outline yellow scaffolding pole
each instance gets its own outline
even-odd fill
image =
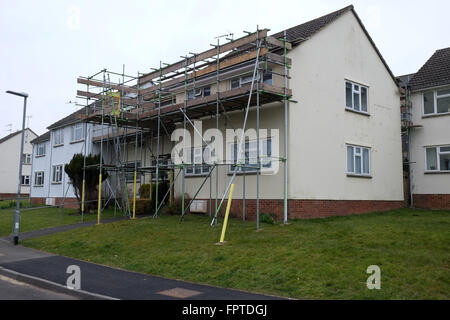
[[[169,184],[170,188],[169,203],[171,205],[173,205],[173,184],[172,186],[173,182],[174,174],[173,170],[170,170],[169,177]]]
[[[230,208],[231,208],[232,196],[234,188],[234,184],[232,184],[230,190],[229,199],[228,197],[227,205],[224,222],[223,225],[220,241],[220,245],[224,243],[224,239],[227,226],[228,219]]]
[[[98,198],[98,209],[97,220],[97,224],[100,224],[101,205],[101,201],[102,185],[102,175],[101,171],[99,175],[99,179]]]
[[[82,184],[82,198],[81,209],[82,213],[84,213],[85,203],[84,205],[85,199],[85,179],[83,179]]]
[[[136,200],[136,181],[137,173],[138,172],[134,171],[133,194],[133,215],[132,219],[135,219]]]

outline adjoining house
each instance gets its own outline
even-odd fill
[[[79,153],[83,153],[86,147],[87,154],[97,152],[93,150],[92,137],[95,133],[95,129],[94,125],[81,122],[78,116],[81,111],[77,111],[47,127],[48,131],[44,134],[31,141],[33,148],[33,161],[34,163],[32,175],[31,202],[35,203],[51,205],[57,205],[63,202],[66,207],[78,207],[78,203],[72,186],[69,178],[64,170],[64,166],[70,162],[74,154]]]
[[[0,198],[5,199],[15,198],[17,196],[18,184],[19,164],[20,158],[22,160],[21,195],[26,197],[30,195],[30,190],[32,159],[32,146],[31,141],[38,136],[30,129],[26,127],[24,134],[24,147],[22,156],[20,153],[22,130],[10,134],[0,139],[0,152],[2,156],[0,171]]]
[[[416,207],[432,209],[450,209],[450,47],[436,51],[417,73],[409,77],[409,81],[404,81],[409,110],[403,118],[408,119],[407,129],[409,143],[410,187],[412,197],[412,204]]]
[[[399,105],[400,92],[395,78],[352,6],[348,7],[286,30],[286,44],[278,39],[284,37],[284,31],[268,36],[263,29],[254,39],[264,41],[266,51],[260,53],[262,59],[258,62],[255,42],[246,41],[256,34],[220,46],[218,50],[232,47],[231,53],[214,60],[214,53],[208,53],[199,70],[191,57],[140,77],[137,86],[104,83],[88,78],[79,78],[78,82],[92,87],[108,88],[108,93],[78,91],[78,95],[104,103],[105,98],[121,92],[123,109],[117,117],[115,106],[90,111],[85,120],[91,124],[109,123],[107,127],[138,128],[138,134],[129,136],[123,132],[120,145],[104,133],[99,141],[95,138],[96,152],[102,151],[107,166],[137,166],[138,185],[155,179],[157,171],[160,180],[167,180],[170,172],[175,176],[174,188],[175,198],[184,194],[197,198],[196,206],[203,212],[214,212],[232,175],[237,170],[231,213],[239,218],[245,213],[247,218],[255,217],[258,203],[260,213],[283,215],[286,195],[288,218],[310,218],[388,210],[404,206],[402,167],[402,148]],[[206,165],[204,151],[208,148],[206,135],[201,139],[190,123],[186,125],[192,139],[199,141],[200,145],[192,144],[191,160],[180,166],[171,165],[170,155],[174,144],[170,136],[175,129],[183,128],[184,119],[203,121],[201,132],[216,128],[225,134],[227,129],[242,128],[247,101],[251,103],[246,129],[267,129],[267,136],[258,138],[247,137],[245,145],[245,164],[237,166],[237,142],[223,143],[223,154],[232,154],[231,162],[218,165]],[[249,160],[256,157],[258,148],[262,159],[260,170],[251,165]],[[258,67],[257,78],[252,76],[256,63]],[[288,78],[284,76],[285,67],[289,64]],[[120,164],[116,162],[118,149],[121,154]],[[126,178],[127,183],[133,182],[133,174]],[[259,89],[258,93],[252,86],[253,79]],[[65,162],[50,160],[53,165]],[[287,181],[283,176],[287,165]],[[286,101],[287,117],[283,114]],[[280,148],[274,149],[278,140]]]

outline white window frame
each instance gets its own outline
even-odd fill
[[[79,142],[84,140],[84,124],[82,123],[77,123],[73,125],[72,124],[71,131],[71,142]],[[77,130],[80,130],[81,127],[81,138],[77,139],[76,134]]]
[[[188,101],[193,100],[199,98],[205,97],[204,90],[206,89],[204,88],[209,88],[209,94],[205,96],[209,96],[211,95],[211,86],[206,86],[201,88],[196,88],[194,93],[194,89],[187,91],[187,99]]]
[[[34,186],[42,186],[44,185],[44,181],[45,175],[44,171],[36,171],[35,173]],[[40,183],[39,184],[37,183],[40,179]]]
[[[45,143],[40,143],[36,145],[36,156],[38,157],[42,157],[46,155],[46,143],[44,142]]]
[[[133,161],[131,161],[126,163],[127,170],[125,172],[125,178],[127,183],[134,183],[134,170],[135,162]],[[137,171],[136,179],[136,183],[140,183],[141,179],[141,175],[140,172]],[[140,168],[141,166],[141,161],[136,161],[136,168]],[[133,167],[133,169],[131,171],[129,167]]]
[[[30,186],[30,176],[28,175],[22,175],[21,184],[23,186]]]
[[[54,131],[53,135],[54,143],[54,147],[60,146],[64,145],[64,129],[58,129]]]
[[[371,149],[372,148],[359,145],[347,144],[346,145],[345,151],[346,155],[346,174],[352,176],[372,177],[371,176],[372,172],[371,167]],[[348,164],[348,150],[349,146],[353,148],[353,172],[349,171]],[[368,150],[368,173],[364,173],[364,150]],[[356,156],[359,155],[361,159],[360,161],[361,169],[361,173],[357,173],[355,169],[356,169]],[[360,148],[360,152],[358,155],[356,152],[356,148]]]
[[[187,151],[191,157],[191,160],[187,163],[191,165],[186,167],[185,175],[187,177],[204,176],[209,174],[211,169],[210,165],[205,164],[211,156],[210,153],[210,147],[206,146],[200,147],[192,147],[190,151]],[[200,173],[196,173],[196,169],[200,169]]]
[[[32,163],[32,158],[31,154],[26,154],[24,153],[22,157],[22,164],[29,165]]]
[[[57,184],[62,183],[63,171],[63,165],[55,165],[53,166],[52,167],[52,183]],[[56,180],[55,178],[56,175]]]
[[[353,111],[359,113],[366,114],[368,115],[370,110],[369,109],[369,87],[365,85],[348,80],[344,80],[344,93],[345,109]],[[347,84],[351,84],[351,89],[352,107],[347,106]],[[366,88],[366,106],[367,110],[366,111],[362,110],[362,88]],[[359,110],[355,109],[355,101],[354,97],[355,93],[359,94]],[[355,90],[355,86],[359,86],[359,90]]]
[[[444,87],[442,88],[437,89],[433,90],[430,90],[422,92],[422,115],[424,116],[443,115],[450,114],[450,110],[449,112],[444,112],[438,113],[437,110],[437,100],[441,98],[446,98],[450,97],[450,94],[438,95],[437,94],[438,91],[446,90],[450,90],[450,87]],[[424,97],[426,93],[430,93],[431,91],[433,94],[433,113],[425,113],[425,106]]]
[[[441,148],[450,148],[450,145],[440,145],[438,146],[428,146],[424,147],[425,166],[424,170],[428,173],[432,173],[441,172],[446,173],[450,172],[450,170],[441,170],[440,165],[440,155],[443,154],[450,154],[450,151],[441,151]],[[428,169],[427,152],[428,149],[436,149],[436,152],[437,166],[436,170],[432,170]]]
[[[271,157],[273,145],[272,144],[272,137],[267,137],[269,138],[260,139],[260,144],[259,149],[261,166],[260,173],[268,174],[273,173],[273,162]],[[239,167],[237,174],[244,174],[242,173],[251,174],[257,172],[257,158],[254,159],[249,157],[249,164],[241,164],[246,168]],[[247,142],[249,147],[247,151],[244,150],[244,157],[246,152],[249,154],[254,153],[256,156],[257,150],[256,139],[245,141],[244,147],[245,149]],[[237,156],[234,151],[235,144],[239,148],[239,142],[233,142],[229,143],[228,147],[230,151],[231,159],[228,161],[237,163]],[[271,141],[271,152],[270,156],[264,156],[264,143],[267,146],[268,141]],[[233,174],[238,166],[235,165],[228,165],[228,173]],[[255,165],[255,169],[247,167],[250,165]],[[253,148],[250,147],[252,142],[254,144]],[[255,162],[250,162],[250,159]]]

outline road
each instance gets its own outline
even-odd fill
[[[4,276],[0,275],[0,300],[74,300],[75,298],[71,296],[63,294],[56,293],[26,284]]]

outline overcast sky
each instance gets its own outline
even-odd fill
[[[352,4],[395,75],[416,72],[436,50],[450,46],[450,18],[450,1],[378,0],[358,0],[348,1],[334,0],[250,1],[246,0],[208,1],[132,1],[93,0],[85,1],[50,1],[0,0],[0,36],[2,44],[0,52],[0,138],[8,133],[9,123],[14,131],[22,127],[22,99],[6,94],[6,90],[25,91],[29,93],[27,114],[32,116],[29,120],[30,127],[38,134],[44,134],[47,126],[76,110],[76,106],[67,102],[76,100],[76,76],[89,76],[104,68],[119,72],[125,64],[125,72],[132,75],[150,71],[150,68],[159,66],[159,61],[170,63],[179,60],[180,55],[208,50],[215,37],[227,33],[234,33],[235,38],[243,36],[243,30],[255,31],[257,24],[261,28],[268,28],[275,33]]]

